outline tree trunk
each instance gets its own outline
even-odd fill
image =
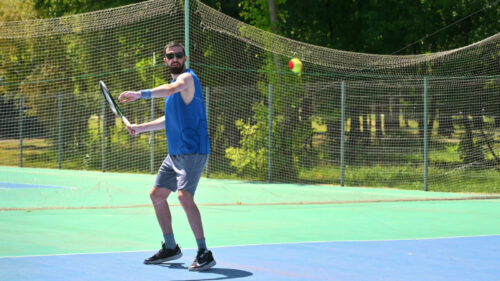
[[[440,107],[439,111],[439,115],[438,119],[439,123],[438,132],[441,135],[449,137],[453,134],[454,130],[452,115],[450,111]]]
[[[376,135],[377,139],[381,139],[383,136],[382,125],[381,110],[379,106],[375,106],[375,110],[376,126]]]
[[[294,162],[293,143],[293,130],[299,126],[299,113],[297,108],[290,107],[289,109],[285,110],[284,115],[285,119],[282,123],[285,125],[276,127],[276,135],[281,137],[273,138],[273,155],[277,155],[273,159],[273,164],[272,177],[273,181],[282,182],[295,182],[297,179],[297,170]],[[286,99],[284,104],[290,104],[290,100]]]
[[[386,135],[387,134],[394,134],[397,130],[399,127],[399,109],[398,104],[399,102],[397,98],[390,97],[389,100],[389,110],[388,110],[386,115],[385,116],[385,123],[384,121]]]
[[[333,118],[327,118],[326,120],[326,124],[327,132],[326,130],[327,140],[327,146],[325,154],[328,155],[328,159],[326,159],[329,163],[333,163],[334,161],[338,159],[340,146],[341,126],[340,121],[334,121]]]
[[[278,34],[278,24],[276,8],[275,1],[273,0],[268,0],[269,15],[270,19],[270,23],[271,31],[276,34]]]
[[[429,115],[430,113],[429,120],[427,134],[430,141],[432,134],[434,127],[434,121],[436,117],[436,99],[432,99],[432,100],[429,107]]]
[[[483,120],[483,116],[481,115],[475,115],[474,114],[473,119],[474,128],[478,130],[483,130],[484,124]]]
[[[370,115],[368,111],[363,117],[363,138],[365,143],[368,144],[370,141],[371,136],[370,125]]]
[[[468,164],[476,162],[480,162],[484,161],[484,156],[482,152],[480,147],[478,147],[474,144],[474,140],[472,130],[472,126],[471,122],[468,117],[469,117],[468,113],[464,110],[463,115],[463,124],[465,129],[465,133],[460,143],[461,151],[464,164]]]
[[[355,105],[354,107],[351,114],[351,122],[350,127],[349,138],[347,144],[347,148],[346,159],[352,161],[356,158],[356,146],[359,142],[360,136],[361,138],[360,123],[360,117],[359,110]]]

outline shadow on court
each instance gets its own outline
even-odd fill
[[[212,269],[204,271],[199,272],[200,274],[204,274],[208,273],[213,274],[218,274],[222,277],[209,278],[191,279],[187,279],[171,280],[174,281],[193,281],[216,280],[221,280],[241,278],[248,277],[253,275],[253,273],[247,271],[235,269],[225,268],[212,268]],[[188,267],[184,266],[184,263],[164,263],[157,265],[150,265],[155,266],[166,267],[170,269],[175,269],[188,270]]]

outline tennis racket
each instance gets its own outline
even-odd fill
[[[103,81],[99,81],[100,88],[104,98],[108,103],[112,111],[117,117],[121,118],[122,122],[127,126],[130,126],[130,123],[127,118],[123,115],[121,111],[117,105],[110,92]],[[135,133],[134,129],[130,132],[135,135]]]

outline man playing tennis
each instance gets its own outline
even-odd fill
[[[178,191],[178,198],[186,214],[198,246],[198,252],[195,260],[188,269],[192,271],[201,271],[213,267],[216,263],[211,252],[207,248],[205,241],[200,212],[194,201],[194,195],[203,170],[208,158],[210,147],[207,126],[206,112],[201,85],[199,80],[193,71],[185,68],[185,62],[187,58],[183,46],[175,41],[166,45],[164,62],[170,70],[173,79],[171,83],[160,86],[150,90],[134,91],[125,91],[119,97],[119,102],[126,103],[139,99],[165,98],[165,115],[153,121],[141,124],[133,124],[127,127],[130,134],[134,135],[155,130],[165,129],[168,142],[168,155],[159,169],[155,184],[150,193],[155,212],[165,240],[160,250],[154,255],[143,262],[147,264],[158,264],[163,262],[180,258],[183,254],[175,241],[172,226],[172,219],[167,200],[171,192]]]

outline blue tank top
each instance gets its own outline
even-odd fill
[[[201,84],[198,78],[190,68],[184,71],[191,74],[193,78],[195,88],[194,99],[186,106],[179,92],[166,97],[165,104],[165,122],[168,147],[168,152],[170,155],[189,154],[209,154],[210,150],[210,145],[208,133],[206,111]]]

